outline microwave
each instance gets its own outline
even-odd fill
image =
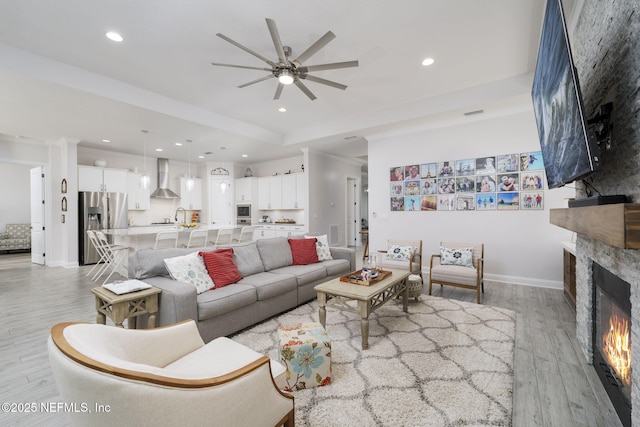
[[[237,204],[236,207],[236,216],[238,220],[243,219],[251,220],[251,205],[249,204]]]

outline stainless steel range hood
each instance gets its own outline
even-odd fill
[[[169,199],[177,199],[181,197],[169,189],[169,160],[165,158],[157,158],[157,178],[158,188],[150,196],[154,198]]]

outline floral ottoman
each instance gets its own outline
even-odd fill
[[[320,323],[300,323],[293,325],[279,326],[279,336],[280,344],[279,348],[280,358],[286,369],[286,382],[285,391],[299,390],[313,387],[324,386],[331,382],[331,342],[325,330]]]

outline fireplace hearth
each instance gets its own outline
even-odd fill
[[[631,312],[630,285],[601,266],[594,262],[593,267],[593,338],[593,365],[624,427],[631,426]]]

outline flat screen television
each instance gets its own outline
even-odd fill
[[[548,188],[556,188],[585,177],[599,168],[599,152],[595,136],[589,129],[583,110],[583,104],[578,79],[571,52],[561,0],[547,0],[546,8],[532,90],[532,97]]]

